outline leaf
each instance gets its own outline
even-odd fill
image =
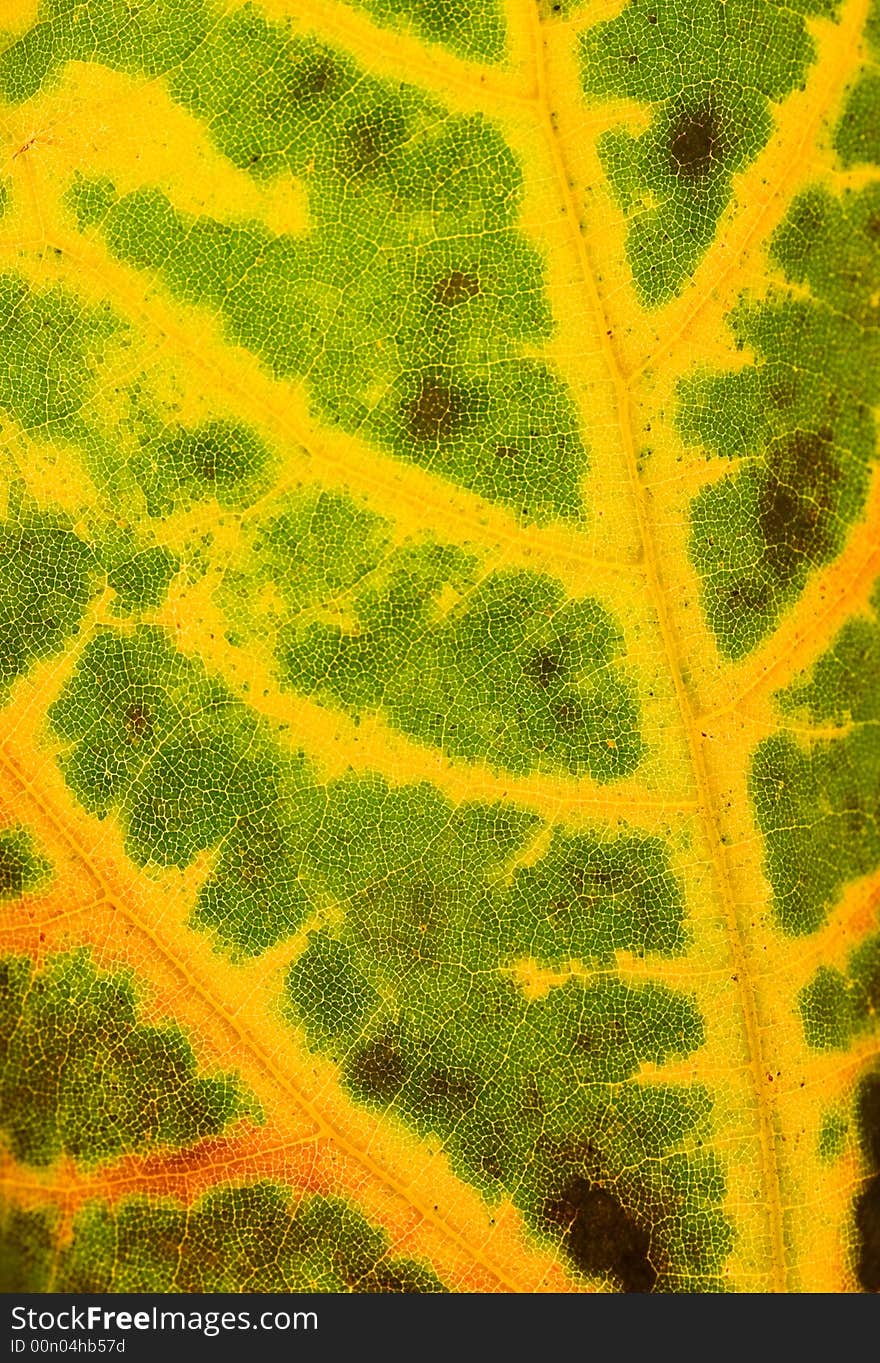
[[[602,5],[176,0],[18,0],[4,9],[0,78],[5,155],[0,202],[0,421],[6,490],[0,534],[0,898],[2,902],[2,1285],[6,1290],[835,1291],[880,1288],[879,613],[876,476],[880,275],[877,1],[619,0]]]

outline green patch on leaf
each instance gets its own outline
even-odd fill
[[[266,487],[265,472],[269,463],[269,454],[249,429],[215,420],[190,430],[163,431],[142,442],[131,460],[131,470],[144,495],[148,514],[152,517],[162,517],[213,497],[220,506],[242,508],[254,501]]]
[[[490,62],[499,60],[504,54],[505,22],[502,0],[352,0],[355,4],[367,11],[377,22],[405,32],[409,30],[431,43],[441,43],[457,55],[475,61]]]
[[[875,1030],[880,1016],[880,935],[876,934],[867,939],[849,958],[845,971],[822,966],[801,992],[798,1003],[807,1043],[818,1050],[847,1050],[856,1036]]]
[[[872,616],[849,621],[809,673],[776,698],[782,715],[805,715],[808,724],[826,724],[830,720],[842,725],[840,737],[802,740],[780,733],[760,744],[753,757],[749,786],[765,845],[765,869],[772,885],[774,911],[783,930],[797,935],[818,929],[846,885],[880,867],[880,825],[877,818],[880,764],[880,673],[873,664],[880,653],[880,623],[875,612],[880,604],[880,588],[874,588]],[[822,969],[811,987],[808,1032],[815,1044],[837,1046],[852,1029],[850,988],[839,972]]]
[[[0,407],[11,413],[27,432],[48,439],[68,434],[70,423],[78,417],[94,380],[99,376],[105,349],[119,327],[108,307],[85,308],[71,295],[57,287],[39,293],[16,275],[0,275]]]
[[[863,165],[880,165],[880,0],[872,0],[863,38],[866,44],[865,63],[847,97],[843,112],[835,131],[834,146],[844,166]]]
[[[5,957],[0,964],[0,1118],[14,1159],[32,1165],[47,1166],[65,1154],[91,1166],[130,1151],[181,1147],[218,1133],[238,1117],[252,1110],[233,1076],[199,1078],[191,1046],[177,1026],[146,1026],[139,1021],[137,996],[127,977],[97,971],[86,950],[53,956],[41,970],[24,957]]]
[[[214,141],[233,162],[260,180],[284,171],[308,184],[311,227],[305,236],[273,235],[257,223],[227,223],[178,213],[159,191],[143,190],[118,198],[108,182],[77,182],[70,200],[81,227],[100,229],[111,252],[136,268],[157,271],[176,297],[215,309],[232,341],[254,351],[278,377],[304,376],[325,420],[375,440],[387,450],[536,520],[581,516],[580,484],[586,465],[577,413],[559,377],[527,351],[550,335],[551,323],[542,287],[542,263],[516,228],[522,174],[505,142],[483,117],[454,117],[408,86],[366,78],[346,57],[298,38],[246,7],[221,21],[168,78],[172,95],[208,123]],[[120,52],[110,64],[127,66]]]
[[[700,1089],[639,1087],[638,1068],[692,1052],[702,1044],[702,1024],[689,997],[660,986],[628,987],[612,973],[616,949],[676,954],[684,948],[681,895],[658,840],[556,835],[543,858],[506,876],[503,867],[528,833],[525,818],[504,807],[449,806],[426,788],[387,790],[348,779],[346,804],[331,805],[321,836],[337,850],[338,866],[325,866],[325,886],[343,897],[344,925],[314,932],[287,977],[291,1017],[304,1027],[311,1044],[336,1060],[353,1097],[441,1139],[457,1173],[496,1196],[511,1195],[536,1232],[560,1238],[576,1268],[640,1291],[714,1279],[729,1240],[716,1203],[722,1184],[714,1164],[671,1153],[706,1118],[706,1098]],[[517,984],[517,964],[528,960],[563,973],[544,997],[530,998]],[[615,1227],[600,1245],[588,1224],[599,1201]],[[592,979],[565,978],[571,961],[609,968]],[[681,1205],[681,1227],[667,1236],[661,1208]],[[625,1245],[641,1247],[633,1260]]]
[[[766,144],[772,128],[771,108],[800,86],[816,52],[801,15],[832,10],[824,0],[781,8],[767,0],[630,0],[614,18],[591,26],[582,37],[582,79],[588,97],[633,99],[652,108],[650,128],[635,136],[624,128],[610,130],[599,140],[599,153],[615,195],[628,221],[627,253],[639,297],[648,306],[657,306],[678,294],[715,238],[719,220],[732,199],[732,180]]]
[[[818,1145],[820,1157],[825,1161],[832,1163],[841,1157],[846,1149],[849,1133],[849,1123],[846,1117],[840,1111],[832,1110],[827,1113],[823,1119],[819,1135]]]
[[[22,496],[19,487],[12,488],[5,520],[0,521],[0,694],[4,692],[36,662],[55,656],[77,629],[95,587],[98,565],[91,547],[77,537],[64,517],[39,510]]]
[[[44,1292],[52,1289],[52,1277],[56,1256],[52,1214],[46,1211],[33,1211],[21,1209],[7,1203],[0,1206],[0,1291],[5,1293]]]
[[[289,1193],[266,1182],[214,1190],[187,1209],[173,1202],[142,1198],[126,1198],[113,1208],[96,1204],[79,1214],[74,1223],[72,1244],[60,1252],[55,1290],[76,1293],[135,1292],[175,1293],[250,1292],[442,1292],[448,1290],[426,1266],[391,1254],[387,1235],[341,1198],[308,1195],[294,1204]]]
[[[107,566],[117,569],[118,521],[139,522],[145,509],[150,516],[161,517],[211,499],[224,507],[243,508],[264,492],[271,457],[250,429],[219,419],[188,429],[177,425],[167,407],[153,395],[150,376],[138,370],[126,384],[106,374],[121,357],[130,372],[133,333],[109,306],[88,307],[63,288],[37,289],[17,275],[0,275],[0,409],[14,418],[31,440],[72,446],[82,460],[83,472],[100,488],[98,514],[92,511],[95,536],[113,541]],[[131,576],[143,572],[155,581],[162,578],[158,551],[144,545],[153,566],[139,565],[125,579],[135,595],[125,605],[136,608],[139,589]],[[88,186],[79,180],[71,197],[82,206]],[[157,605],[158,586],[148,588],[141,605]],[[107,392],[112,392],[112,403],[105,411]]]
[[[51,877],[52,869],[51,864],[38,850],[30,833],[23,827],[0,828],[0,902],[18,899],[37,890],[42,889]]]
[[[15,38],[0,55],[0,91],[6,101],[17,103],[31,98],[56,71],[70,61],[94,61],[118,69],[158,76],[179,66],[205,39],[213,18],[211,8],[200,0],[182,6],[178,0],[156,0],[146,8],[130,5],[124,0],[110,0],[90,8],[88,23],[80,22],[76,0],[42,0],[33,26]]]
[[[298,758],[284,759],[267,728],[195,663],[175,654],[160,631],[143,626],[125,639],[105,631],[90,644],[50,716],[57,734],[69,743],[64,772],[76,793],[97,812],[120,808],[134,859],[184,865],[200,849],[220,846],[218,862],[201,891],[194,919],[239,955],[259,953],[325,908],[343,917],[335,929],[315,931],[288,974],[288,1007],[313,1044],[336,1058],[352,1097],[396,1114],[420,1132],[440,1135],[456,1170],[492,1194],[513,1196],[535,1232],[561,1239],[576,1267],[637,1290],[711,1283],[715,1289],[730,1237],[718,1205],[724,1186],[713,1158],[688,1152],[709,1112],[702,1089],[637,1084],[639,1068],[691,1053],[703,1043],[702,1022],[689,995],[660,985],[628,986],[613,971],[616,950],[676,955],[685,948],[682,896],[659,838],[554,834],[542,859],[516,864],[540,829],[535,817],[503,805],[453,805],[429,785],[390,787],[377,777],[346,776],[322,787]],[[563,972],[544,997],[530,998],[516,980],[527,961]],[[607,1250],[597,1244],[588,1224],[599,1203],[616,1228]],[[573,960],[597,971],[591,979],[567,974]],[[305,590],[325,579],[314,560]],[[626,1246],[635,1244],[639,1267],[631,1273]]]
[[[880,280],[880,235],[874,230],[880,209],[880,187],[874,185],[836,200],[824,190],[809,190],[797,198],[771,242],[770,254],[792,284],[810,290],[808,298],[775,288],[762,302],[741,302],[730,320],[738,345],[754,351],[756,362],[732,373],[696,375],[682,384],[677,421],[684,439],[737,462],[736,470],[700,493],[692,505],[691,556],[701,581],[704,608],[722,654],[736,660],[767,638],[783,612],[801,593],[811,572],[839,554],[848,529],[864,506],[877,437],[871,408],[880,398],[880,335],[873,317]]]
[[[120,804],[126,821],[128,852],[140,864],[187,866],[200,850],[217,844],[234,826],[239,817],[270,807],[277,763],[257,721],[220,682],[207,678],[202,668],[169,648],[164,631],[144,626],[126,637],[101,629],[90,642],[73,677],[50,710],[50,720],[58,736],[69,745],[62,763],[67,781],[86,808],[102,816]]]
[[[430,541],[392,548],[389,525],[338,494],[306,493],[252,531],[243,565],[226,575],[220,597],[240,635],[266,636],[267,628],[277,631],[276,654],[284,684],[355,713],[378,712],[393,727],[460,758],[485,761],[514,771],[555,770],[606,781],[632,774],[643,752],[634,689],[620,669],[623,640],[607,612],[593,599],[570,601],[554,579],[521,570],[481,574],[476,562],[460,549]]]
[[[117,594],[116,605],[121,614],[158,608],[165,600],[170,583],[180,566],[178,558],[169,550],[161,546],[136,548],[131,537],[125,537],[105,552],[104,557],[108,564],[107,583]]]

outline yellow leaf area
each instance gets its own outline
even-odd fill
[[[783,12],[768,3],[499,4],[464,23],[456,6],[164,0],[127,28],[111,0],[21,2],[0,20],[0,436],[4,473],[0,630],[0,895],[4,1230],[0,1266],[10,1288],[75,1290],[844,1291],[880,1285],[876,1246],[878,919],[876,692],[880,495],[874,471],[880,204],[870,132],[858,143],[873,62],[867,0]],[[233,1221],[266,1227],[274,1258],[249,1260]],[[197,1262],[213,1242],[220,1268]]]

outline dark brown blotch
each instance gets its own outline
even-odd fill
[[[649,1293],[655,1288],[658,1274],[651,1257],[652,1243],[651,1229],[608,1188],[582,1177],[575,1177],[568,1182],[557,1197],[549,1200],[545,1207],[545,1218],[550,1225],[562,1228],[564,1248],[576,1267],[586,1275],[594,1277],[611,1276],[626,1293]]]
[[[880,1172],[867,1179],[855,1200],[854,1215],[857,1243],[856,1273],[860,1287],[867,1292],[880,1292]]]
[[[682,111],[674,121],[669,133],[669,158],[672,171],[681,182],[692,184],[699,184],[707,179],[718,162],[721,151],[721,129],[717,112],[709,102],[696,109]]]
[[[426,377],[422,381],[417,393],[406,405],[405,412],[407,430],[412,438],[422,443],[437,442],[448,439],[461,429],[466,420],[466,403],[462,391],[436,377]]]
[[[857,1120],[861,1147],[867,1166],[868,1176],[855,1199],[854,1208],[854,1220],[857,1237],[856,1274],[863,1291],[880,1292],[880,1072],[867,1075],[859,1087],[857,1103]]]
[[[564,674],[565,667],[562,659],[557,651],[549,648],[539,648],[527,659],[523,669],[529,680],[542,689],[547,689]]]
[[[435,300],[440,304],[447,307],[451,307],[477,296],[480,292],[480,284],[477,276],[458,270],[454,270],[435,283],[434,290]]]
[[[758,522],[765,546],[765,561],[781,585],[787,585],[797,577],[802,566],[815,566],[827,553],[831,546],[834,489],[840,478],[840,471],[833,447],[833,432],[825,426],[818,432],[798,432],[779,443],[773,452],[771,466],[764,476],[758,500]]]
[[[859,1086],[857,1118],[861,1144],[865,1158],[871,1171],[880,1173],[880,1072],[868,1075]]]
[[[347,1077],[352,1090],[360,1097],[374,1101],[389,1102],[396,1097],[407,1077],[408,1065],[404,1055],[390,1038],[382,1037],[369,1043],[354,1055],[348,1067]]]

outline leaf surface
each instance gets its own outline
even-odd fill
[[[877,1067],[880,641],[876,408],[880,381],[880,212],[877,3],[639,0],[578,3],[252,0],[17,0],[0,41],[0,435],[5,485],[0,532],[0,1110],[3,1202],[0,1277],[7,1291],[848,1291],[880,1288],[880,1071]]]

